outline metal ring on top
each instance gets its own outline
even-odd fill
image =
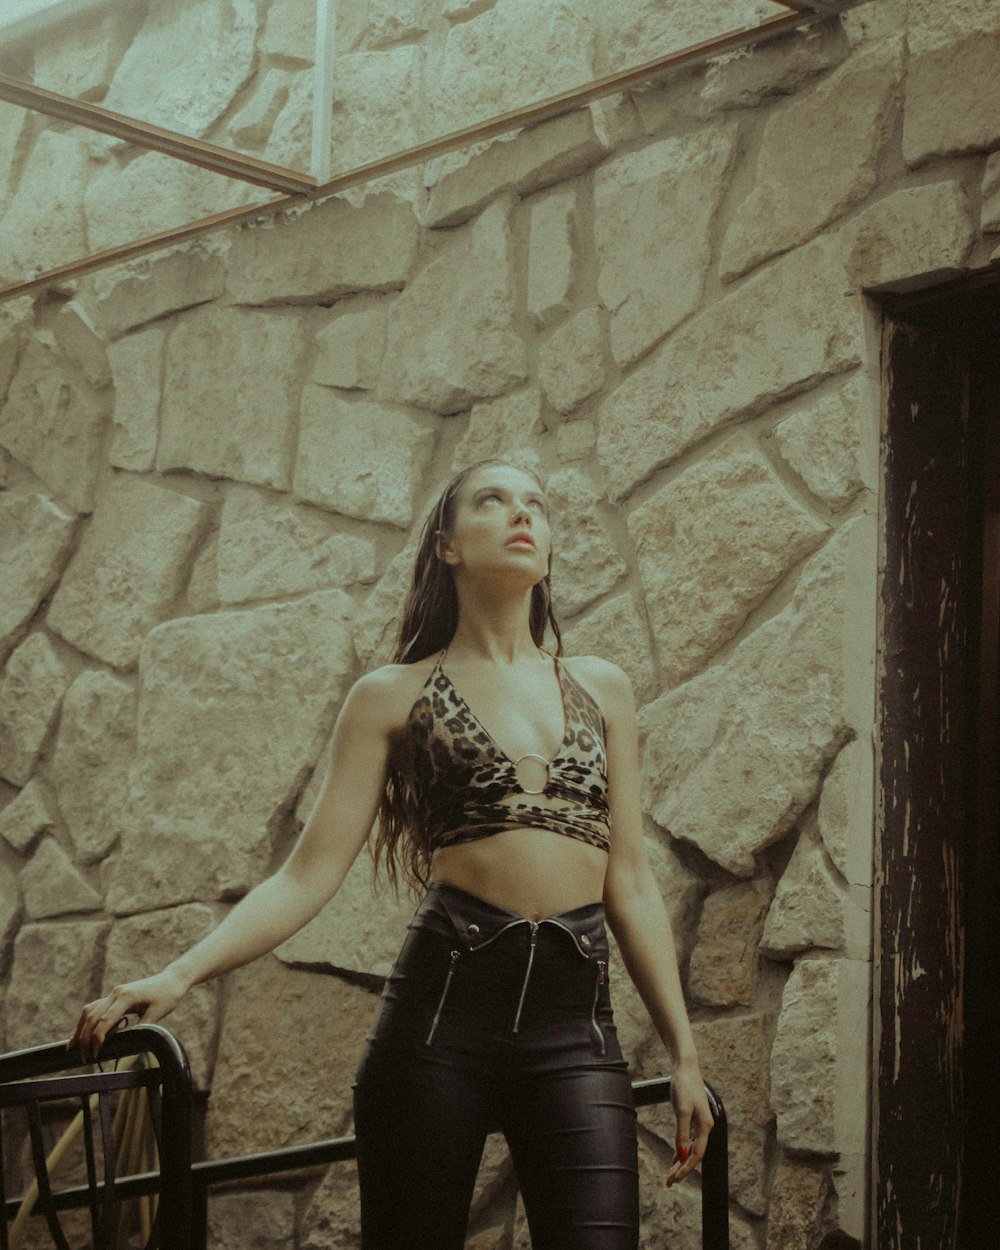
[[[514,771],[523,794],[534,795],[540,795],[544,793],[549,781],[550,762],[540,755],[528,753],[513,761]],[[520,766],[524,760],[536,760],[545,768],[545,780],[541,788],[533,789],[523,784],[520,772]]]

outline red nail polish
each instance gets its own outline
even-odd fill
[[[680,1162],[683,1163],[687,1161],[689,1154],[688,1148],[684,1146],[678,1146],[678,1157]]]

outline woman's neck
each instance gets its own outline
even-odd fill
[[[450,654],[458,658],[483,659],[498,663],[512,663],[524,658],[537,656],[538,650],[532,638],[530,627],[531,591],[522,598],[514,599],[473,592],[470,588],[464,588],[459,594],[459,615],[458,624],[448,649]]]

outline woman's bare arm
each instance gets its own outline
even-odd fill
[[[672,1060],[672,1099],[676,1120],[676,1157],[667,1177],[668,1185],[684,1178],[703,1158],[713,1122],[683,996],[674,941],[667,912],[646,856],[639,794],[638,743],[634,701],[628,677],[614,666],[602,664],[595,676],[608,727],[609,798],[611,807],[611,845],[604,894],[607,915],[628,972]]]
[[[168,1014],[191,987],[265,954],[303,927],[335,894],[371,831],[383,785],[392,726],[399,717],[399,684],[388,670],[379,670],[354,684],[335,725],[328,770],[321,791],[296,845],[285,864],[237,903],[216,929],[156,975],[113,987],[108,994],[84,1007],[68,1046],[77,1047],[85,1058],[95,1057],[109,1032],[128,1014],[137,1013],[145,1022],[155,1022]]]

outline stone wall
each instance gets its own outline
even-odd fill
[[[1000,125],[990,83],[1000,82],[1000,21],[971,3],[875,0],[837,23],[619,96],[397,180],[88,278],[54,293],[0,306],[0,518],[3,597],[0,607],[0,913],[4,1039],[8,1048],[68,1032],[81,1002],[109,981],[148,971],[205,932],[226,907],[284,855],[313,798],[331,726],[348,683],[387,653],[420,518],[453,468],[499,451],[540,469],[558,521],[554,586],[569,652],[600,651],[630,672],[640,705],[648,848],[674,922],[706,1076],[724,1093],[732,1123],[733,1245],[743,1250],[810,1248],[863,1238],[870,976],[879,403],[879,321],[865,290],[925,283],[990,265],[1000,229]],[[234,1153],[347,1131],[352,1066],[410,905],[372,891],[363,858],[333,906],[275,955],[194,993],[172,1020],[210,1097],[206,1134],[210,1154]],[[358,1244],[350,1170],[334,1167],[318,1186],[215,1199],[214,1244],[245,1246],[250,1209],[256,1245],[331,1250]],[[642,1113],[644,1245],[698,1246],[698,1186],[662,1187],[672,1125],[663,1110]],[[481,1174],[469,1245],[499,1250],[528,1245],[505,1152],[492,1141]],[[665,1057],[624,977],[615,979],[621,1031],[636,1074],[662,1072]],[[356,54],[389,73],[417,42],[425,6],[371,3],[367,14],[413,24]],[[516,26],[517,0],[446,6],[459,45]],[[581,8],[553,4],[564,50],[592,46],[574,36]]]

